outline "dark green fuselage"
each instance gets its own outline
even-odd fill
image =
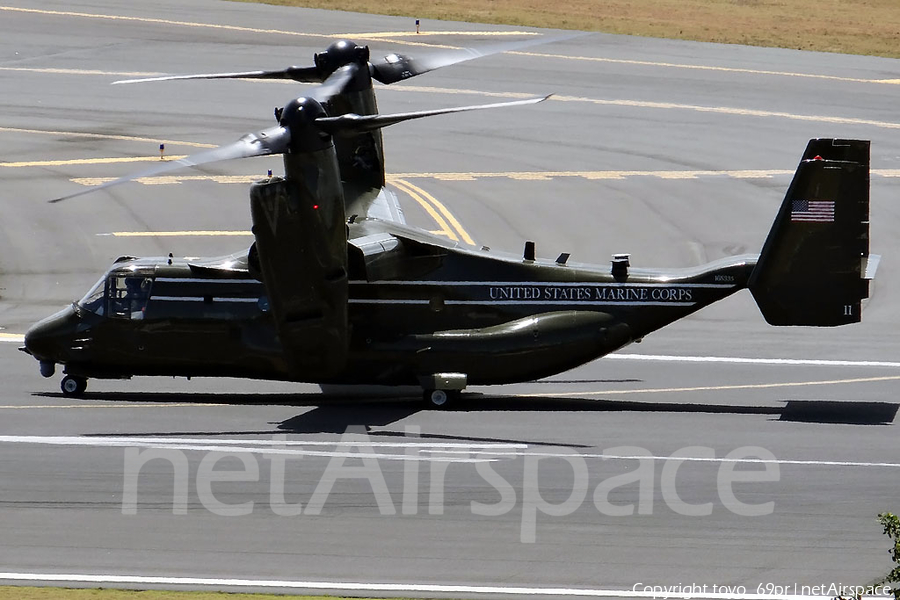
[[[108,286],[102,316],[78,304],[37,324],[28,334],[27,347],[37,359],[65,364],[67,373],[90,378],[128,377],[135,375],[223,376],[345,384],[417,385],[422,376],[444,372],[465,373],[469,385],[510,383],[544,377],[598,358],[745,287],[757,257],[734,257],[698,268],[654,272],[635,269],[614,278],[610,268],[525,260],[480,249],[458,246],[412,229],[371,219],[349,224],[349,344],[346,363],[333,375],[313,364],[307,369],[287,359],[271,315],[264,285],[250,274],[243,256],[193,263],[148,259],[118,262],[109,272],[108,281],[127,276],[149,282],[149,293],[132,312],[115,310]]]

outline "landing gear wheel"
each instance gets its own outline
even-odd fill
[[[87,385],[87,379],[83,377],[67,375],[61,380],[61,389],[63,394],[68,397],[80,397],[85,392]]]
[[[425,402],[434,408],[441,409],[446,409],[448,406],[453,404],[460,396],[460,391],[456,390],[426,389],[423,395]]]

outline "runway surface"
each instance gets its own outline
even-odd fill
[[[223,164],[152,185],[138,182],[52,206],[44,201],[82,188],[77,179],[117,177],[158,161],[160,142],[171,157],[227,142],[272,124],[272,108],[303,92],[300,84],[219,81],[110,86],[117,79],[163,73],[239,71],[303,65],[339,35],[370,44],[374,55],[427,52],[425,45],[477,46],[526,36],[514,28],[426,21],[417,37],[411,19],[202,0],[135,5],[109,1],[0,3],[0,375],[0,580],[133,587],[252,589],[452,597],[560,596],[652,597],[652,586],[669,586],[668,597],[828,596],[828,584],[868,584],[891,568],[876,513],[899,509],[900,444],[895,423],[900,375],[898,248],[900,172],[900,61],[596,34],[458,65],[377,90],[382,113],[427,109],[554,93],[543,105],[414,121],[385,131],[388,172],[412,224],[515,253],[528,238],[545,258],[570,251],[572,260],[603,263],[615,252],[631,252],[634,266],[686,266],[759,249],[809,137],[872,139],[872,252],[885,255],[861,324],[827,331],[766,326],[748,293],[739,293],[610,357],[537,383],[469,390],[456,412],[425,411],[410,394],[365,390],[325,397],[313,386],[214,380],[92,381],[85,399],[66,399],[16,347],[27,325],[83,295],[118,255],[216,255],[248,246],[247,181],[281,168],[277,157]]]

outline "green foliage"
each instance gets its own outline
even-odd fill
[[[882,584],[898,584],[892,590],[895,599],[900,600],[900,518],[896,515],[889,512],[878,514],[878,518],[884,529],[884,534],[894,541],[893,548],[889,550],[890,555],[894,563],[898,565],[882,580]]]

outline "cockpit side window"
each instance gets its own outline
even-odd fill
[[[149,298],[153,278],[129,275],[114,275],[109,278],[107,287],[108,305],[108,313],[110,317],[126,319],[143,319]]]

